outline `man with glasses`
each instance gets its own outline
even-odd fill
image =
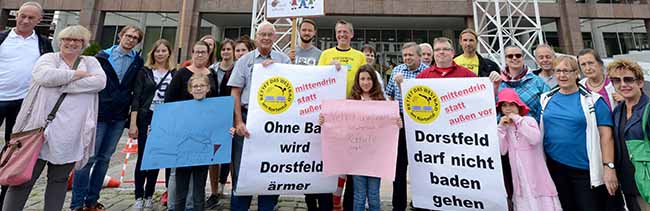
[[[236,134],[233,139],[232,162],[233,194],[231,194],[231,210],[236,211],[248,211],[252,200],[252,196],[237,196],[233,193],[236,189],[244,141],[244,137],[248,138],[250,135],[246,127],[245,119],[246,120],[249,102],[250,88],[252,81],[253,68],[254,64],[269,65],[273,63],[281,63],[288,64],[291,62],[288,56],[278,51],[272,50],[273,43],[277,39],[276,30],[273,24],[267,21],[265,21],[259,25],[255,35],[255,43],[256,49],[244,55],[236,62],[231,76],[228,82],[228,86],[231,86],[231,94],[234,99],[235,117],[234,121]],[[258,210],[263,211],[273,211],[280,195],[258,195]]]
[[[26,2],[21,6],[16,15],[16,27],[0,33],[0,68],[0,100],[0,127],[6,121],[4,136],[4,143],[9,143],[12,130],[23,100],[27,94],[28,89],[31,83],[32,75],[32,67],[40,56],[53,51],[51,44],[47,37],[38,35],[34,29],[41,20],[42,16],[42,8],[40,4],[36,2]],[[3,200],[8,187],[3,186],[0,195],[0,210],[2,210]]]
[[[70,206],[70,210],[100,211],[105,209],[103,205],[98,202],[103,183],[111,157],[115,150],[125,127],[133,95],[133,87],[137,73],[143,68],[143,61],[134,49],[143,39],[143,31],[135,26],[127,25],[119,33],[119,45],[115,45],[108,49],[101,51],[95,56],[101,65],[107,77],[106,86],[99,94],[99,107],[94,154],[89,160],[86,166],[74,172],[72,198]]]
[[[416,78],[444,78],[467,77],[476,77],[476,74],[470,70],[462,66],[456,64],[453,60],[454,50],[452,47],[452,41],[445,37],[434,38],[433,48],[435,63],[430,67],[418,74]]]
[[[496,63],[489,59],[484,58],[480,55],[477,52],[478,35],[474,30],[470,29],[464,29],[460,34],[459,41],[463,49],[463,53],[456,56],[454,60],[456,63],[468,69],[469,69],[480,77],[485,77],[489,76],[491,72],[499,72],[499,67]]]
[[[385,95],[391,99],[399,102],[401,118],[403,118],[402,110],[403,106],[402,97],[400,89],[402,83],[404,79],[413,79],[425,69],[429,67],[421,62],[421,57],[422,51],[419,45],[414,42],[407,42],[402,47],[402,53],[403,63],[393,68],[390,79],[385,89]],[[403,126],[399,133],[395,179],[393,182],[393,190],[392,203],[394,211],[404,211],[407,206],[407,192],[406,188],[407,184],[407,171],[408,159],[407,155],[405,130]]]

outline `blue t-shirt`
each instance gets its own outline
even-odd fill
[[[589,163],[586,144],[586,129],[587,125],[585,116],[581,106],[580,97],[580,93],[576,92],[572,94],[564,94],[557,92],[549,101],[544,111],[543,119],[544,123],[544,135],[543,140],[545,152],[554,160],[568,166],[580,169],[589,170]],[[598,126],[613,126],[613,121],[608,107],[602,98],[597,101],[595,106],[597,123]]]

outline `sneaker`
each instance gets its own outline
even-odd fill
[[[168,193],[166,190],[162,195],[160,200],[162,205],[163,206],[167,206],[168,198]]]
[[[144,210],[147,211],[152,211],[153,209],[153,200],[152,198],[148,198],[144,200]]]
[[[136,199],[134,204],[133,206],[133,210],[136,211],[143,211],[144,207],[144,200],[141,198],[137,198],[139,199]]]
[[[205,205],[205,208],[210,209],[215,209],[221,206],[223,203],[219,198],[217,195],[211,194],[208,198]]]

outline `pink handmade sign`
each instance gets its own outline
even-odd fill
[[[322,127],[322,150],[324,166],[324,174],[328,176],[347,174],[380,177],[389,181],[394,179],[397,151],[400,120],[398,103],[394,101],[369,101],[347,100],[323,101],[321,113],[324,119]]]

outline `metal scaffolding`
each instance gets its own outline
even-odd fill
[[[290,47],[291,36],[292,32],[292,18],[279,18],[272,20],[267,19],[266,14],[266,10],[267,0],[253,0],[252,14],[251,23],[251,28],[250,35],[251,39],[254,39],[257,28],[257,26],[266,20],[270,21],[275,26],[278,39],[274,42],[273,49],[279,51],[283,52]]]
[[[532,46],[533,47],[544,42],[539,12],[538,0],[473,0],[474,26],[478,34],[478,44],[477,49],[479,52],[486,53],[488,57],[499,64],[502,68],[505,67],[505,61],[504,48],[510,45],[518,46],[523,50],[525,57],[534,59]],[[532,13],[530,10],[532,5]]]

